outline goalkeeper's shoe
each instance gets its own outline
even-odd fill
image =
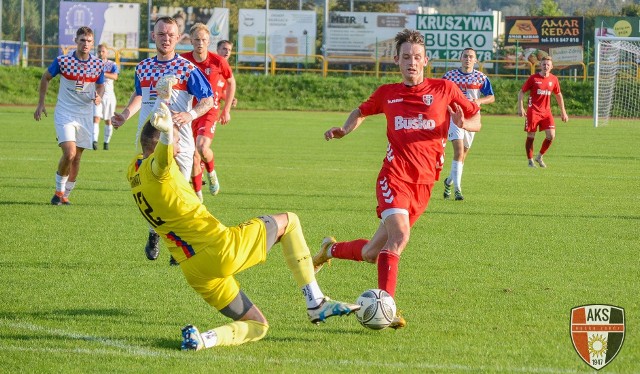
[[[150,260],[157,260],[159,253],[159,244],[160,238],[159,234],[153,232],[149,232],[148,240],[145,247],[145,251],[146,257]]]
[[[314,308],[308,308],[307,311],[310,322],[314,324],[318,324],[325,321],[328,318],[335,316],[349,315],[360,309],[361,305],[341,302],[332,300],[325,296],[320,305]]]
[[[534,159],[529,159],[528,162],[528,167],[532,168],[536,168],[536,166],[533,160]]]
[[[455,190],[454,195],[455,193],[455,199],[456,201],[460,201],[464,200],[464,196],[462,194],[460,190]]]
[[[209,189],[210,193],[214,196],[218,194],[220,190],[220,185],[218,180],[216,171],[212,170],[211,172],[207,174],[209,181]]]
[[[400,311],[398,311],[389,326],[389,328],[396,329],[401,329],[405,327],[406,327],[406,321],[402,316]]]
[[[171,113],[165,103],[161,102],[159,106],[156,110],[151,117],[151,124],[157,129],[162,132],[167,133],[172,130],[173,124]]]
[[[51,204],[54,205],[71,205],[71,204],[68,198],[64,196],[63,192],[56,192],[52,198],[51,200]]]
[[[444,179],[444,191],[443,195],[444,199],[449,199],[451,196],[451,192],[452,182],[448,182],[448,177]]]
[[[542,168],[546,168],[546,165],[543,160],[543,156],[540,154],[538,154],[535,158],[535,162]]]
[[[325,263],[330,264],[331,258],[327,253],[330,247],[336,243],[336,239],[332,237],[325,237],[322,242],[319,250],[315,256],[313,256],[312,260],[314,268],[314,273],[318,273],[321,270]]]
[[[195,326],[191,325],[186,325],[182,330],[182,336],[183,340],[181,346],[181,350],[186,351],[190,350],[192,351],[196,351],[200,350],[204,348],[204,344],[199,332],[199,331]]]

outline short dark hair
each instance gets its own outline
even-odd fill
[[[399,56],[400,54],[401,45],[406,42],[413,44],[418,44],[424,46],[424,37],[421,33],[416,30],[405,29],[398,33],[395,38],[396,46],[396,55]]]
[[[177,26],[177,22],[175,18],[174,17],[166,16],[162,16],[164,17],[159,17],[155,22],[154,26],[161,22],[169,24],[173,24]]]
[[[140,142],[143,152],[152,153],[159,140],[160,135],[160,131],[155,128],[150,122],[150,120],[147,120],[144,125],[141,131],[140,136]]]
[[[233,45],[233,43],[232,43],[228,40],[221,40],[217,43],[216,48],[221,48],[219,47],[223,45],[224,44],[228,44]]]
[[[89,35],[94,36],[94,32],[93,31],[90,27],[86,26],[79,27],[76,33],[76,38],[81,36],[84,35]]]

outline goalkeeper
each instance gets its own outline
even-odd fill
[[[213,216],[200,201],[186,179],[182,175],[173,157],[180,132],[175,131],[168,107],[163,102],[144,125],[140,137],[143,154],[136,157],[128,168],[128,178],[134,198],[142,215],[164,240],[172,255],[178,262],[187,281],[208,303],[234,322],[200,333],[196,326],[188,325],[182,329],[182,350],[197,350],[218,346],[231,346],[262,339],[266,335],[269,325],[263,314],[239,287],[234,275],[257,264],[264,262],[269,251],[276,242],[281,242],[285,260],[306,300],[308,317],[312,323],[324,322],[328,317],[352,314],[361,306],[331,300],[324,295],[315,279],[311,256],[303,235],[299,219],[295,213],[282,213],[254,218],[233,227],[226,227]]]

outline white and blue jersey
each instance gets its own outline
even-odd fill
[[[93,55],[89,55],[88,59],[83,61],[77,58],[75,50],[68,54],[59,56],[52,62],[48,68],[48,72],[54,77],[60,75],[60,84],[55,111],[68,116],[82,116],[84,115],[91,116],[93,112],[93,100],[95,96],[95,84],[104,84],[104,62]]]

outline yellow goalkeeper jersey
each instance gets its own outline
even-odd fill
[[[173,146],[168,146],[160,142],[155,147],[155,152],[145,159],[140,154],[132,161],[128,169],[128,179],[134,199],[142,215],[154,229],[164,240],[176,261],[181,262],[208,247],[225,247],[225,238],[228,234],[227,228],[207,211],[206,207],[201,203],[190,185],[180,171],[173,157]],[[156,174],[151,168],[155,162],[155,168]]]

